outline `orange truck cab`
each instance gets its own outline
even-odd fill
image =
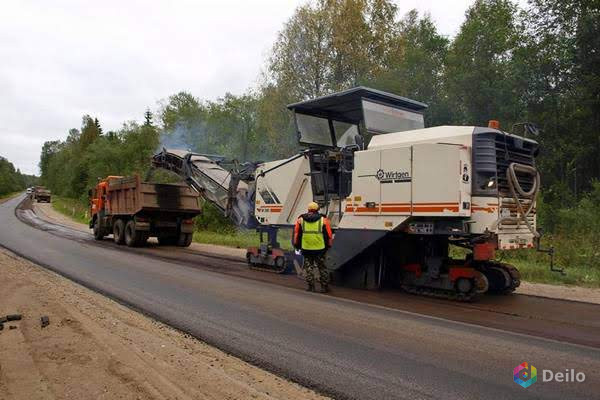
[[[102,210],[104,209],[104,205],[106,200],[107,189],[108,185],[108,181],[111,179],[121,179],[124,177],[118,176],[109,176],[106,178],[101,180],[94,188],[90,190],[89,194],[90,198],[90,214],[93,220],[96,215]]]
[[[89,196],[90,216],[89,226],[93,231],[95,239],[100,240],[111,233],[116,244],[125,244],[132,247],[144,245],[149,237],[158,237],[159,244],[166,245],[190,246],[194,230],[194,223],[193,218],[201,212],[199,194],[186,185],[178,184],[159,184],[142,182],[138,176],[130,177],[110,176],[100,180],[96,186],[88,192]]]

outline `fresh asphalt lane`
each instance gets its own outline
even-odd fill
[[[0,205],[0,245],[96,290],[244,359],[337,398],[376,399],[600,399],[600,350],[388,309],[222,274],[104,246],[98,246],[88,240],[62,237],[24,224],[15,217],[15,209],[22,196]],[[513,383],[513,369],[522,362],[531,363],[538,371],[537,382],[527,389]],[[542,382],[544,368],[559,373],[571,368],[586,375],[584,383]]]

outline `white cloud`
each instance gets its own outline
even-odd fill
[[[255,84],[268,52],[284,22],[290,17],[301,0],[265,0],[253,1],[215,0],[129,1],[105,0],[100,2],[20,0],[3,3],[0,15],[0,155],[5,156],[26,173],[36,173],[41,147],[45,140],[65,139],[69,128],[80,126],[82,115],[88,113],[99,118],[105,130],[118,129],[123,121],[134,119],[141,120],[146,106],[155,107],[157,101],[184,89],[202,98],[215,99],[226,92],[241,93]],[[415,1],[399,1],[401,15],[413,7],[423,11],[430,10],[442,33],[450,35],[456,32],[470,1],[456,0],[441,2],[427,0]]]

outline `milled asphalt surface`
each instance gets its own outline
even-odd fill
[[[242,358],[337,398],[376,399],[589,399],[600,398],[600,350],[404,312],[301,291],[268,283],[231,276],[94,244],[76,232],[68,238],[24,224],[15,217],[15,208],[23,196],[0,205],[0,245],[100,292]],[[538,381],[526,390],[513,382],[512,369],[525,360],[538,369]],[[584,383],[542,382],[543,370],[563,371],[568,368],[587,375]]]

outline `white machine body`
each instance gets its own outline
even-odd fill
[[[340,216],[338,200],[332,200],[321,210],[331,218],[334,227],[340,229],[392,231],[412,229],[427,234],[428,224],[410,223],[421,217],[464,218],[471,234],[491,233],[497,237],[497,249],[533,248],[535,236],[525,223],[498,223],[504,217],[520,217],[513,197],[473,195],[472,152],[473,137],[476,129],[471,126],[440,126],[374,136],[366,150],[354,152],[355,167],[352,173],[352,194],[342,200]],[[304,213],[307,204],[313,200],[309,162],[306,157],[301,157],[263,176],[262,172],[286,161],[280,160],[263,164],[256,172],[256,202],[255,215],[261,224],[284,226],[293,225],[298,215]],[[534,208],[527,218],[535,229],[536,217]]]

